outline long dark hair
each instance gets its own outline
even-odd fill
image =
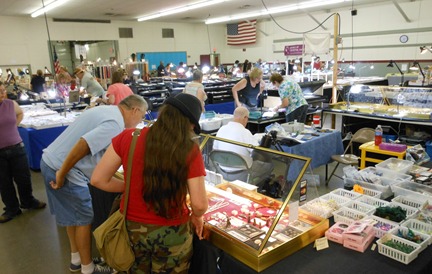
[[[152,206],[157,215],[168,218],[179,216],[186,202],[186,196],[188,191],[187,184],[187,179],[189,167],[188,157],[194,145],[198,145],[191,138],[193,134],[190,120],[181,113],[178,109],[171,105],[166,104],[161,107],[159,111],[158,119],[150,128],[146,138],[146,142],[144,172],[144,181],[143,198],[147,205]],[[175,214],[173,210],[179,210]]]

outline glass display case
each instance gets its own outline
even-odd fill
[[[344,96],[345,101],[329,106],[333,110],[348,111],[400,119],[432,120],[432,88],[404,87],[383,86],[353,85]]]
[[[328,219],[313,215],[298,206],[315,197],[310,194],[310,189],[304,175],[308,168],[311,158],[288,154],[277,150],[277,144],[272,144],[272,149],[261,147],[257,147],[208,135],[201,135],[199,140],[207,170],[206,185],[209,207],[204,216],[206,224],[206,230],[209,234],[209,240],[216,246],[256,271],[261,271],[279,261],[323,236],[329,225]],[[296,176],[288,176],[289,168],[296,165]]]

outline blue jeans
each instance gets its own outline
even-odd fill
[[[0,149],[0,194],[5,207],[4,209],[6,213],[14,214],[19,210],[20,206],[19,200],[21,202],[21,206],[26,207],[31,207],[33,204],[35,199],[32,194],[32,189],[31,176],[26,151],[23,143],[19,143],[19,144]],[[14,181],[17,187],[19,198],[18,200],[14,183]]]
[[[308,105],[302,105],[290,113],[286,115],[286,123],[291,122],[295,120],[300,123],[304,123],[306,122],[308,107]]]

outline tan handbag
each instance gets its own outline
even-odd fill
[[[134,262],[135,260],[135,255],[132,249],[126,226],[126,215],[129,195],[131,174],[132,164],[132,160],[137,139],[140,134],[140,129],[136,129],[133,134],[133,137],[128,157],[128,164],[126,180],[126,185],[124,201],[123,214],[118,210],[113,214],[93,232],[97,248],[107,264],[111,267],[118,271],[128,271]]]

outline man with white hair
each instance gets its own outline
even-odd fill
[[[233,121],[231,121],[226,125],[222,126],[218,131],[216,137],[227,139],[242,143],[258,146],[258,141],[254,138],[252,134],[246,127],[249,116],[249,111],[246,107],[240,106],[235,109],[234,114]],[[252,156],[253,149],[220,141],[215,141],[213,145],[213,149],[233,152],[239,154],[246,162],[252,172],[250,182],[257,184],[270,175],[274,167],[273,163],[269,163],[257,160],[253,160]],[[223,167],[221,171],[230,171],[222,175],[227,180],[239,180],[246,181],[247,175],[248,175],[246,170],[243,171],[237,168]],[[232,172],[237,171],[239,172]]]

